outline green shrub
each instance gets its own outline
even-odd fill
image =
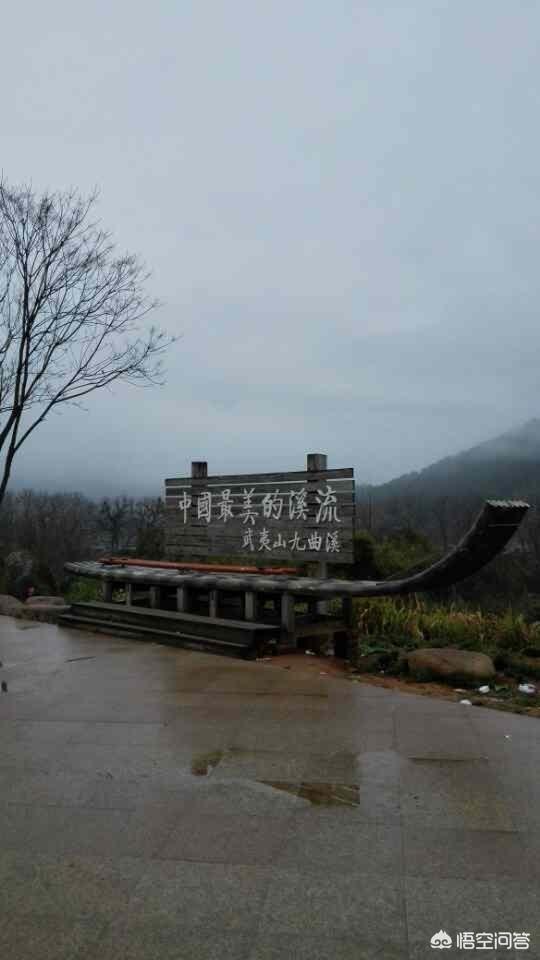
[[[418,565],[425,566],[429,565],[435,557],[433,548],[428,540],[422,534],[410,529],[404,529],[389,537],[386,537],[374,547],[374,561],[379,577],[383,578],[408,571]]]
[[[361,650],[375,641],[395,644],[406,648],[424,646],[451,646],[491,653],[499,651],[521,651],[528,647],[538,646],[540,641],[540,626],[536,623],[528,624],[524,616],[510,608],[500,614],[461,610],[454,607],[432,606],[414,596],[410,599],[392,598],[374,598],[354,601],[355,624],[359,629]]]
[[[98,601],[102,599],[102,589],[100,581],[87,578],[77,578],[70,582],[67,588],[64,592],[64,596],[69,603]]]

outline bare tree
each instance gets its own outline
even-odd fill
[[[160,354],[174,340],[152,326],[139,336],[138,323],[158,304],[144,293],[144,284],[148,277],[141,263],[132,255],[117,255],[109,234],[88,218],[97,198],[95,194],[86,199],[73,192],[35,195],[30,187],[14,188],[0,182],[0,453],[4,462],[0,469],[0,505],[4,498],[14,458],[29,435],[61,403],[77,404],[80,398],[115,381],[148,384],[161,382]]]
[[[164,555],[165,544],[164,535],[165,506],[163,500],[159,498],[144,498],[136,502],[134,507],[136,540],[135,549],[137,556],[153,559],[161,559]]]
[[[100,503],[97,514],[97,525],[106,535],[112,553],[117,552],[120,548],[129,549],[134,535],[134,500],[123,495],[114,499],[104,498]]]
[[[95,537],[95,504],[78,493],[59,493],[51,494],[26,489],[15,494],[8,491],[0,508],[0,556],[7,557],[9,553],[21,551],[32,558],[33,573],[39,579],[47,579],[49,588],[58,589],[64,576],[63,568],[66,560],[82,559],[92,554]]]

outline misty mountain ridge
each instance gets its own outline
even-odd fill
[[[442,459],[419,471],[406,474],[379,485],[358,485],[360,494],[370,493],[373,499],[380,500],[402,496],[427,497],[454,496],[476,496],[484,498],[507,498],[516,497],[540,499],[540,418],[534,418],[519,427],[476,445],[468,450]]]

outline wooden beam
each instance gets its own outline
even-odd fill
[[[319,473],[327,469],[327,455],[319,453],[307,454],[307,469],[309,473],[315,475]],[[321,579],[327,579],[328,575],[328,566],[326,561],[318,561],[316,576]],[[326,615],[328,612],[328,602],[324,600],[320,600],[316,602],[316,612],[321,615]],[[308,482],[308,488],[312,496],[314,491],[318,483],[318,478],[314,476],[313,480]]]
[[[292,643],[296,646],[295,627],[295,615],[294,598],[291,594],[284,592],[281,596],[281,629],[282,639],[290,645]]]
[[[153,609],[158,609],[161,604],[161,593],[162,587],[153,585],[150,588],[150,607]]]
[[[211,589],[209,592],[209,616],[213,618],[218,618],[218,589]]]
[[[191,601],[189,588],[186,584],[178,587],[177,586],[176,595],[177,610],[180,612],[189,612]]]
[[[258,594],[253,591],[246,590],[244,594],[244,615],[246,620],[251,621],[256,620],[258,615]]]

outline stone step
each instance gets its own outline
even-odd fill
[[[145,626],[141,623],[137,624],[123,622],[91,616],[86,617],[73,612],[61,616],[58,622],[64,626],[98,632],[130,639],[154,640],[164,643],[184,647],[190,649],[248,659],[256,658],[257,651],[254,644],[216,639],[210,636],[193,635],[183,631],[163,630],[153,626]]]

